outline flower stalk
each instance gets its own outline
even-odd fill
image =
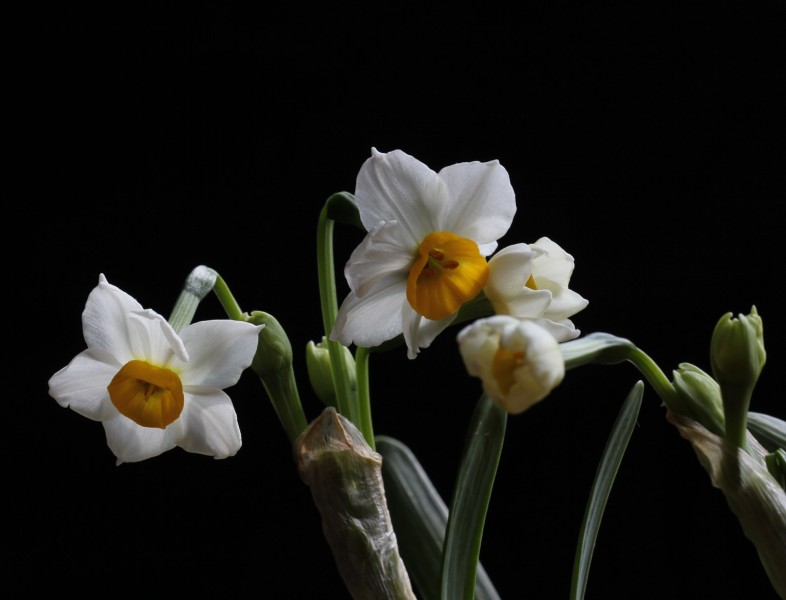
[[[253,311],[247,320],[252,323],[264,326],[259,335],[259,345],[250,368],[258,375],[270,399],[279,420],[284,428],[291,444],[308,425],[301,404],[293,367],[291,343],[282,326],[272,315],[261,311]]]

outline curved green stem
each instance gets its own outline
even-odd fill
[[[260,378],[278,418],[288,436],[290,443],[294,443],[297,438],[308,426],[301,404],[293,370],[289,368],[276,373],[272,373]]]
[[[291,346],[285,332],[276,319],[266,313],[254,311],[249,315],[243,312],[223,278],[217,274],[213,290],[230,320],[242,321],[265,326],[260,336],[258,350],[251,367],[257,374],[270,400],[275,412],[291,443],[293,443],[298,436],[307,426],[307,421],[302,407],[291,361]],[[260,356],[265,356],[266,360],[260,360]]]
[[[628,360],[634,364],[650,384],[667,407],[675,409],[675,391],[670,381],[656,363],[644,352],[636,346],[631,346],[628,351]]]
[[[220,275],[216,274],[216,281],[213,290],[229,318],[233,320],[246,320],[244,315],[235,299],[224,280]]]
[[[375,450],[375,443],[371,413],[369,374],[369,360],[370,352],[368,348],[358,347],[355,358],[356,366],[357,394],[357,403],[359,415],[359,422],[357,425],[370,447]]]
[[[666,406],[673,410],[680,412],[677,406],[677,395],[673,385],[657,364],[644,352],[629,340],[602,332],[595,332],[574,340],[561,343],[560,347],[565,363],[566,370],[589,364],[616,364],[626,361],[631,362],[647,380]]]
[[[330,340],[330,334],[335,323],[338,307],[334,270],[333,237],[334,222],[328,215],[332,195],[326,203],[320,214],[317,233],[317,259],[320,299],[326,342],[328,348],[336,393],[336,400],[338,411],[358,426],[360,422],[359,413],[355,397],[350,388],[349,366],[338,342]]]

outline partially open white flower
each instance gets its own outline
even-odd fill
[[[488,279],[487,256],[497,248],[497,240],[508,230],[516,210],[514,193],[507,172],[497,161],[460,163],[444,168],[438,173],[402,151],[382,153],[372,149],[372,156],[363,165],[358,175],[355,196],[361,220],[369,233],[352,254],[345,268],[345,274],[351,290],[341,306],[330,338],[347,346],[353,343],[365,347],[374,347],[403,333],[407,344],[409,357],[413,358],[452,322],[461,306],[478,295]]]
[[[103,275],[89,296],[82,316],[83,332],[87,348],[49,380],[49,393],[58,403],[104,425],[108,445],[117,458],[117,463],[140,461],[160,454],[177,446],[187,451],[222,458],[234,455],[241,446],[241,436],[235,411],[229,396],[221,390],[237,383],[242,372],[250,365],[256,350],[261,327],[240,321],[220,320],[198,322],[187,326],[178,335],[163,317],[151,310],[146,310],[131,296],[109,283]]]
[[[484,393],[511,415],[521,413],[544,398],[563,380],[565,372],[564,361],[556,338],[546,329],[532,319],[519,319],[505,315],[497,315],[478,320],[461,330],[457,337],[462,358],[469,374],[481,378]]]
[[[547,237],[542,237],[533,244],[516,244],[500,250],[489,262],[489,276],[484,291],[496,314],[510,315],[515,317],[536,319],[554,335],[558,341],[566,341],[578,337],[580,333],[569,318],[586,307],[589,302],[568,287],[574,266],[574,258]]]

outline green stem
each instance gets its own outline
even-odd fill
[[[669,380],[657,364],[644,352],[636,346],[629,346],[627,354],[627,359],[634,364],[647,380],[664,403],[668,408],[675,409],[676,395],[674,388]]]
[[[259,377],[270,399],[278,418],[285,430],[290,442],[294,443],[297,438],[308,426],[304,413],[302,409],[293,369],[291,367],[269,375]]]
[[[233,320],[246,320],[245,316],[222,277],[216,274],[216,281],[213,290],[229,318]]]
[[[336,393],[337,411],[358,426],[360,421],[356,399],[350,388],[349,366],[339,343],[330,339],[330,334],[335,323],[338,307],[334,270],[333,237],[334,222],[328,215],[330,197],[320,213],[317,235],[317,258],[320,298],[326,342],[329,351],[331,366]]]
[[[307,428],[307,421],[302,407],[291,361],[291,346],[284,330],[272,316],[255,310],[250,316],[243,312],[223,278],[217,274],[213,290],[229,318],[233,320],[266,325],[260,336],[260,346],[266,341],[272,345],[265,348],[258,348],[252,367],[259,377],[267,393],[275,412],[292,444],[299,434]],[[273,367],[265,361],[259,361],[259,354],[261,352],[268,352],[268,360],[274,365],[282,355],[286,358],[281,364]]]
[[[725,439],[736,446],[748,451],[747,436],[747,418],[752,392],[751,388],[746,386],[738,386],[726,385],[721,387],[725,418]]]
[[[648,355],[627,339],[601,332],[596,332],[571,341],[563,342],[560,347],[565,363],[566,370],[589,364],[616,364],[626,361],[631,362],[645,377],[667,407],[675,411],[677,400],[677,395],[671,382],[657,365]]]
[[[370,353],[368,348],[358,347],[355,358],[356,366],[357,402],[359,415],[358,429],[362,432],[364,437],[371,448],[375,450],[375,443],[373,429],[373,423],[371,415],[370,390],[369,377],[369,359]]]

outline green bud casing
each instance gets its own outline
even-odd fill
[[[330,352],[324,335],[322,339],[317,345],[310,340],[306,347],[306,363],[309,380],[316,395],[326,406],[337,407],[337,397],[335,384],[332,372]],[[341,350],[345,356],[345,363],[353,368],[348,369],[349,389],[353,392],[357,386],[354,359],[349,348],[341,345]]]
[[[673,386],[676,392],[674,406],[670,407],[681,414],[698,422],[714,434],[721,436],[725,436],[725,419],[720,388],[717,382],[708,374],[699,368],[689,363],[681,363],[677,370],[673,371]]]
[[[720,386],[725,416],[725,438],[739,447],[746,448],[747,415],[753,390],[766,360],[766,355],[763,343],[763,329],[761,319],[753,306],[750,316],[740,314],[738,318],[732,318],[730,313],[725,314],[716,325],[711,341],[710,356],[713,375]]]
[[[754,306],[748,316],[740,314],[737,318],[733,318],[730,313],[725,314],[718,322],[713,333],[711,343],[711,362],[713,374],[721,386],[727,385],[753,388],[766,361],[766,353],[764,348],[762,321]]]
[[[260,331],[258,348],[253,360],[251,367],[257,375],[263,378],[269,375],[274,375],[291,366],[293,357],[291,344],[287,335],[280,323],[270,314],[260,311],[253,311],[247,320],[254,324],[265,324],[265,328]]]

